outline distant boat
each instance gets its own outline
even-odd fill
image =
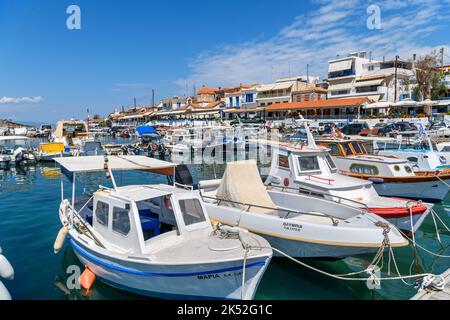
[[[380,196],[375,189],[372,182],[359,179],[341,174],[336,164],[329,153],[328,148],[317,146],[308,127],[304,125],[308,139],[297,144],[281,144],[277,147],[272,147],[272,161],[269,175],[265,182],[268,185],[287,193],[296,193],[303,192],[310,195],[336,201],[367,210],[384,218],[400,229],[410,231],[416,231],[430,212],[431,205],[411,200]]]
[[[369,155],[365,147],[362,142],[358,140],[336,139],[321,139],[316,141],[321,145],[330,149],[331,154],[341,173],[345,175],[372,181],[375,189],[381,195],[416,199],[426,201],[442,201],[449,192],[450,172],[445,170],[429,172],[414,171],[411,165],[407,160],[391,156],[373,155]]]

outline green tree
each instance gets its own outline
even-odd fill
[[[433,96],[436,96],[442,88],[440,87],[441,75],[438,68],[438,57],[436,51],[432,51],[432,52],[422,57],[419,57],[415,63],[415,74],[417,83],[417,87],[413,91],[413,95],[415,100],[424,99],[433,99]]]

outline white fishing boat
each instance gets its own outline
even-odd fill
[[[391,246],[396,247],[407,246],[408,242],[393,225],[376,215],[348,205],[324,199],[315,198],[308,195],[286,193],[281,190],[266,188],[262,182],[254,160],[228,162],[223,178],[218,180],[200,181],[199,186],[209,215],[217,221],[246,229],[267,239],[273,248],[280,250],[293,257],[310,258],[322,258],[326,257],[339,258],[379,251],[384,240],[388,240]]]
[[[8,162],[8,158],[5,156],[10,156],[10,162],[14,161],[15,165],[21,167],[25,166],[34,165],[37,160],[35,155],[35,151],[32,147],[30,142],[30,138],[23,136],[0,136],[0,146],[3,146],[2,150],[4,162]]]
[[[141,156],[87,156],[89,157],[54,158],[61,166],[62,170],[73,182],[72,201],[62,200],[59,211],[60,220],[63,226],[55,242],[55,251],[61,249],[65,236],[69,235],[70,243],[81,262],[102,281],[118,288],[144,295],[165,298],[183,298],[252,299],[272,256],[272,250],[269,245],[263,238],[245,231],[224,226],[213,229],[201,198],[198,192],[188,188],[165,185],[130,185],[118,187],[114,179],[113,170],[142,170],[170,175],[174,175],[175,164]],[[100,187],[88,201],[75,201],[76,176],[82,173],[97,172],[106,171],[110,176],[113,188]],[[247,246],[259,246],[256,250]]]
[[[450,169],[450,164],[447,164],[446,158],[438,152],[435,146],[427,136],[412,141],[409,139],[404,140],[400,139],[382,142],[374,140],[374,154],[378,155],[395,157],[407,160],[416,171],[434,171],[446,169]]]
[[[372,182],[340,174],[337,166],[329,153],[329,149],[316,145],[313,137],[307,126],[304,126],[307,137],[307,141],[295,145],[281,144],[277,147],[272,147],[272,161],[269,175],[265,183],[280,189],[287,193],[307,192],[309,194],[344,203],[361,208],[365,208],[371,212],[384,218],[400,229],[410,231],[416,231],[429,213],[432,205],[411,200],[386,197],[380,196],[375,189]]]
[[[415,171],[407,160],[392,157],[369,155],[365,146],[361,140],[351,139],[321,139],[315,141],[320,145],[330,149],[330,153],[341,174],[372,181],[378,194],[384,196],[393,196],[434,202],[444,200],[450,189],[450,172],[442,170],[436,172],[427,171],[423,172]]]
[[[83,121],[70,120],[68,121],[58,121],[56,125],[55,131],[51,134],[50,142],[62,142],[66,148],[74,149],[78,149],[82,147],[83,142],[87,140],[93,140],[93,138],[89,132],[89,128],[87,122]]]
[[[14,276],[14,270],[10,263],[3,254],[2,248],[0,246],[0,279],[13,280]],[[11,300],[11,296],[5,285],[0,280],[0,300]]]
[[[8,168],[11,162],[12,158],[10,154],[8,154],[8,152],[6,148],[4,146],[0,145],[0,169],[3,169]]]

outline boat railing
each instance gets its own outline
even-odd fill
[[[317,179],[321,181],[325,181],[328,185],[331,185],[333,181],[334,182],[336,181],[333,179],[323,178],[318,176],[312,175],[307,175],[307,180],[311,180],[311,178],[313,178]]]
[[[67,204],[67,208],[72,212],[74,216],[76,216],[78,220],[84,228],[84,229],[87,233],[86,235],[92,239],[96,244],[103,248],[105,248],[105,246],[95,234],[92,229],[80,213],[83,211],[86,206],[90,203],[93,198],[92,196],[80,209],[81,210],[76,210],[76,208],[69,203]]]
[[[174,186],[179,188],[192,191],[194,188],[193,186],[189,185],[182,184],[180,183],[174,182]]]
[[[283,219],[288,219],[291,214],[301,215],[305,215],[330,218],[332,222],[333,226],[337,226],[339,220],[343,219],[329,214],[323,213],[319,214],[315,213],[293,210],[280,207],[277,206],[276,208],[247,203],[236,201],[209,196],[203,195],[205,194],[200,193],[202,200],[207,199],[217,201],[217,205],[219,205],[223,202],[245,206],[248,208],[244,211],[250,211],[251,208],[256,208],[281,211],[286,213]]]
[[[331,195],[331,194],[319,191],[306,190],[306,189],[281,186],[274,185],[270,185],[270,188],[279,188],[283,192],[287,190],[298,191],[298,193],[304,194],[306,195],[315,197],[323,200],[332,201],[337,203],[347,205],[342,201],[346,201],[352,203],[358,208],[364,210],[362,211],[370,212],[370,210],[368,206],[364,203],[359,202],[355,200],[335,195]],[[353,204],[352,207],[354,207]]]

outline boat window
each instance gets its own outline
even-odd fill
[[[441,150],[441,152],[450,152],[450,146],[444,146]]]
[[[412,170],[410,166],[405,165],[405,167],[404,167],[406,172],[408,173],[412,173]]]
[[[326,147],[330,148],[330,151],[331,155],[335,156],[339,156],[341,155],[341,151],[336,143],[331,143]]]
[[[418,162],[418,158],[416,157],[408,157],[407,160],[411,162],[416,162],[417,163]]]
[[[304,157],[298,157],[298,161],[301,173],[302,172],[312,172],[312,171],[316,172],[320,172],[320,168],[317,156],[306,156]]]
[[[107,226],[108,225],[108,221],[109,205],[103,202],[99,201],[97,203],[95,215],[96,216],[96,220],[99,224]]]
[[[342,146],[345,152],[345,155],[352,155],[353,153],[352,149],[351,148],[350,143],[342,143]]]
[[[398,172],[399,170],[400,172],[400,166],[396,165],[394,166],[394,170]]]
[[[350,167],[350,171],[353,173],[369,175],[378,175],[379,173],[378,168],[374,166],[359,164],[352,164]]]
[[[125,209],[115,207],[113,208],[112,223],[112,227],[113,231],[114,231],[121,234],[125,236],[130,232],[130,224],[129,211]]]
[[[182,212],[184,221],[186,226],[206,221],[206,219],[202,208],[199,200],[197,199],[187,199],[183,200],[179,200],[179,203],[181,211]]]
[[[284,155],[278,155],[278,167],[285,169],[289,169],[289,157]]]
[[[327,163],[331,171],[334,172],[337,170],[336,164],[334,162],[331,156],[329,155],[331,154],[326,154],[325,158],[326,158]]]
[[[362,148],[361,148],[359,143],[353,142],[352,141],[351,145],[355,151],[356,154],[363,154],[363,152]]]

